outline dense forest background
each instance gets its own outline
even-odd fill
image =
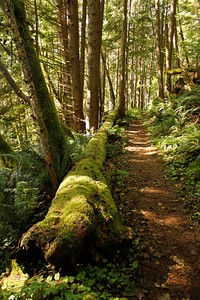
[[[147,1],[123,0],[98,1],[86,0],[43,0],[11,0],[0,0],[0,164],[0,244],[2,256],[0,263],[1,271],[5,270],[21,236],[31,226],[44,217],[59,186],[65,176],[80,156],[84,147],[114,109],[118,108],[118,118],[122,119],[132,112],[138,110],[146,112],[147,122],[152,138],[159,148],[169,169],[169,175],[182,183],[186,207],[193,211],[194,218],[199,219],[199,203],[200,189],[199,182],[200,170],[199,141],[200,83],[200,40],[199,36],[200,22],[200,0],[153,0]]]

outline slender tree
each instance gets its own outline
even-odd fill
[[[124,8],[123,13],[123,22],[122,33],[121,60],[121,68],[120,81],[120,85],[119,110],[119,114],[120,118],[123,118],[125,115],[125,105],[126,101],[125,100],[126,82],[126,67],[125,69],[126,61],[126,52],[127,34],[127,9],[128,1],[126,0],[124,0],[123,5]]]
[[[88,0],[88,105],[88,109],[89,129],[93,128],[95,131],[98,127],[99,121],[99,103],[100,105],[99,96],[99,84],[100,64],[100,60],[101,38],[101,27],[102,29],[101,21],[102,23],[101,14],[101,9],[100,0],[92,1],[94,0]]]
[[[172,69],[173,53],[173,47],[175,39],[176,25],[176,16],[177,0],[173,0],[171,1],[170,14],[169,33],[168,38],[169,39],[167,43],[168,47],[166,48],[168,49],[167,54],[166,65],[167,69],[171,70]],[[168,73],[167,78],[167,88],[170,93],[171,91],[171,77]]]
[[[81,42],[80,49],[80,73],[81,79],[81,90],[82,96],[81,94],[81,99],[84,99],[84,88],[85,70],[85,57],[86,39],[86,27],[87,9],[87,0],[83,0],[82,6],[82,10],[81,27],[81,39],[80,44]]]
[[[7,81],[19,98],[23,99],[26,103],[30,104],[30,100],[29,98],[20,88],[13,77],[10,73],[5,65],[2,61],[0,57],[0,70]]]
[[[28,22],[26,16],[25,6],[23,0],[14,0],[11,2],[7,0],[1,0],[0,4],[3,7],[6,14],[11,23],[13,31],[14,38],[18,52],[18,55],[22,63],[25,80],[29,87],[30,95],[30,99],[35,118],[38,125],[42,148],[43,155],[47,168],[49,174],[53,192],[55,192],[61,179],[64,175],[63,168],[65,169],[66,162],[62,161],[67,150],[67,146],[57,114],[54,103],[50,95],[40,64],[30,31],[28,26]]]
[[[65,0],[57,0],[57,10],[59,27],[59,33],[62,47],[60,47],[60,52],[61,52],[64,63],[60,68],[59,73],[60,73],[59,78],[59,93],[60,97],[59,101],[61,102],[64,115],[63,114],[63,119],[68,125],[73,126],[73,105],[74,107],[72,92],[72,87],[70,74],[69,55],[69,39],[68,34],[69,36],[68,28],[67,5],[67,1]]]
[[[163,65],[162,52],[162,48],[163,40],[162,42],[163,37],[162,33],[161,14],[160,0],[155,0],[156,19],[156,46],[157,62],[158,80],[159,98],[162,99],[164,98],[164,90],[163,73]]]
[[[68,0],[67,4],[68,14],[67,13],[68,19],[69,44],[69,62],[71,78],[72,87],[72,91],[74,107],[74,115],[75,129],[78,131],[84,131],[85,127],[83,111],[83,96],[81,82],[81,71],[80,67],[79,48],[79,41],[78,6],[78,0]]]

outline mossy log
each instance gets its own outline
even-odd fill
[[[167,70],[167,74],[170,75],[175,75],[184,73],[185,71],[188,72],[198,72],[200,71],[200,67],[185,67],[187,68],[182,69],[184,68],[180,68],[169,70]]]
[[[108,116],[105,122],[90,141],[85,149],[83,158],[76,164],[73,170],[69,172],[60,185],[47,214],[44,220],[32,226],[23,236],[20,245],[25,249],[32,247],[40,250],[47,261],[54,265],[62,267],[66,267],[88,257],[98,260],[99,252],[109,248],[115,244],[132,238],[132,234],[131,229],[124,225],[111,195],[111,192],[102,173],[103,165],[106,158],[106,152],[107,130],[112,126],[117,114],[117,109]]]

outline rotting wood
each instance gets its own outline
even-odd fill
[[[21,240],[20,246],[24,249],[37,248],[42,252],[46,260],[52,264],[58,266],[65,268],[70,264],[74,264],[84,257],[89,257],[95,260],[99,260],[99,250],[102,251],[109,247],[109,251],[113,248],[113,244],[132,239],[132,232],[130,228],[124,225],[121,217],[117,209],[106,181],[102,173],[103,167],[106,157],[106,152],[107,132],[112,126],[117,114],[117,110],[114,110],[107,118],[105,122],[90,141],[85,149],[83,157],[75,166],[64,179],[60,185],[47,214],[45,219],[32,226],[24,235]]]

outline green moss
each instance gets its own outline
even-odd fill
[[[124,237],[129,238],[131,234],[128,228],[123,225],[121,217],[118,212],[110,191],[102,172],[106,154],[105,145],[107,138],[107,129],[111,126],[114,119],[114,115],[112,115],[112,122],[105,122],[101,128],[91,140],[86,148],[84,154],[84,158],[79,161],[75,166],[73,171],[69,172],[60,185],[52,204],[44,220],[37,224],[34,230],[36,242],[42,248],[45,255],[46,259],[55,264],[60,264],[66,261],[71,261],[75,262],[83,250],[83,244],[90,236],[91,249],[94,249],[94,245],[103,245],[124,239]],[[25,243],[31,238],[29,236]]]

